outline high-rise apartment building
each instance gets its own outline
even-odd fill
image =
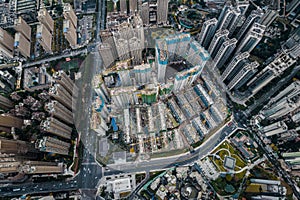
[[[259,63],[255,61],[254,62],[248,63],[245,65],[243,67],[238,73],[234,75],[233,79],[229,82],[227,86],[229,90],[238,89],[242,86],[246,84],[251,77],[257,72],[257,67],[258,69]]]
[[[36,39],[37,39],[43,48],[47,53],[52,53],[52,35],[50,31],[48,30],[44,24],[38,24],[37,27]]]
[[[100,35],[102,43],[102,44],[107,43],[110,45],[112,53],[114,59],[117,59],[118,57],[118,55],[114,39],[113,34],[111,31],[107,30],[102,30],[104,31],[100,31]]]
[[[156,56],[157,72],[158,76],[157,78],[158,82],[163,83],[165,83],[165,77],[166,69],[168,62],[168,54],[166,42],[163,40],[157,40],[156,43]]]
[[[168,0],[158,0],[157,3],[157,24],[166,24],[168,20]]]
[[[246,34],[240,42],[236,50],[236,53],[248,51],[250,53],[256,46],[259,43],[263,36],[264,32],[266,28],[267,27],[257,23],[254,23],[254,24]]]
[[[240,29],[236,36],[236,37],[239,41],[249,30],[254,24],[255,22],[259,22],[259,21],[263,15],[264,14],[262,10],[260,9],[256,9],[258,10],[253,10],[249,16],[247,18]]]
[[[102,78],[99,80],[99,87],[95,89],[95,93],[96,92],[98,96],[102,96],[104,98],[105,102],[109,102],[109,93]]]
[[[30,57],[30,53],[31,43],[23,34],[20,33],[22,32],[17,32],[15,35],[15,39],[14,46],[18,52],[20,52],[24,57],[28,58]]]
[[[114,38],[121,38],[127,40],[128,40],[133,37],[135,36],[133,35],[135,35],[133,26],[134,20],[130,20],[130,18],[129,17],[129,22],[124,22],[115,27],[115,31],[113,32]],[[128,23],[131,21],[133,23]]]
[[[120,0],[120,12],[123,14],[127,14],[127,4],[126,0]]]
[[[224,67],[225,62],[229,59],[236,46],[237,42],[238,41],[234,38],[226,40],[222,45],[221,45],[219,50],[216,55],[214,59],[214,66],[220,69],[220,68]]]
[[[19,140],[12,140],[1,138],[0,139],[0,151],[1,153],[12,154],[24,154],[35,151],[34,150],[34,147],[29,143]]]
[[[10,99],[7,98],[2,95],[0,95],[0,109],[3,109],[4,110],[13,108],[14,104],[13,103]]]
[[[285,16],[297,16],[297,11],[299,15],[300,3],[298,0],[293,0],[291,1],[287,4],[286,9]]]
[[[15,20],[15,22],[14,29],[17,31],[15,35],[14,47],[16,48],[19,53],[20,53],[26,58],[30,57],[31,41],[31,27],[23,20],[21,16]]]
[[[130,59],[129,42],[128,40],[120,38],[121,39],[115,39],[116,48],[118,53],[118,56],[119,60],[125,60]]]
[[[119,108],[123,108],[127,107],[131,104],[135,104],[134,103],[132,92],[133,94],[136,90],[136,88],[131,86],[129,87],[123,87],[120,89],[121,88],[116,88],[112,90],[111,91],[111,96],[112,100],[117,107]]]
[[[63,14],[65,19],[63,22],[63,31],[66,38],[72,48],[76,47],[77,43],[77,17],[72,7],[69,3],[65,3],[63,9]]]
[[[250,56],[249,52],[248,52],[239,53],[239,54],[235,56],[234,57],[226,67],[226,68],[222,74],[221,78],[223,81],[228,80],[232,80],[234,74],[238,73],[242,68],[248,61],[249,56]]]
[[[12,58],[13,58],[14,54],[14,38],[6,31],[0,27],[0,56],[2,55],[3,57]]]
[[[273,62],[272,62],[268,65],[259,73],[248,82],[247,85],[250,90],[253,94],[255,94],[274,79],[284,72],[287,69],[293,65],[296,61],[296,60],[290,57],[287,53],[283,52],[275,58]]]
[[[235,3],[236,1],[236,6],[240,11],[242,15],[245,15],[248,9],[249,5],[249,0],[236,0]]]
[[[283,47],[284,51],[288,52],[291,57],[295,59],[298,59],[300,56],[300,27],[299,27],[293,31],[294,32],[290,34],[288,39],[284,44],[282,47]]]
[[[279,15],[278,11],[277,10],[273,10],[270,9],[266,10],[259,23],[267,27],[271,25],[271,24]]]
[[[121,70],[117,72],[122,86],[124,87],[125,86],[131,86],[132,84],[131,78],[130,75],[130,70]]]
[[[137,11],[138,5],[138,1],[136,0],[130,0],[129,3],[130,14],[131,13],[136,13]]]
[[[198,65],[203,66],[205,65],[207,61],[210,57],[209,53],[197,42],[196,41],[192,41],[189,45],[189,48],[187,52],[186,61],[187,61],[194,66]]]
[[[52,32],[53,34],[54,25],[54,21],[51,17],[48,11],[44,8],[43,8],[39,10],[38,14],[38,18],[39,22],[45,26],[51,34]]]
[[[144,85],[145,84],[150,83],[151,79],[151,75],[152,69],[150,64],[141,64],[143,65],[138,65],[134,66],[133,73],[134,71],[136,84],[140,85]]]
[[[279,121],[279,122],[274,123],[263,128],[263,130],[262,130],[264,134],[268,137],[279,134],[282,134],[288,131],[288,127],[283,121]]]
[[[71,127],[67,125],[52,117],[48,117],[46,120],[42,121],[40,125],[41,129],[45,131],[53,134],[57,136],[59,136],[66,139],[71,139],[71,135],[72,129]]]
[[[142,42],[139,38],[135,37],[133,37],[129,39],[129,44],[130,52],[133,64],[134,65],[141,64],[142,62],[142,50],[144,50],[140,47],[142,47]]]
[[[242,18],[241,17],[241,12],[238,8],[231,5],[229,4],[231,3],[226,3],[218,19],[217,31],[218,30],[223,30],[227,29],[229,31],[229,35],[231,35],[234,31],[237,25]]]
[[[75,28],[71,21],[71,20],[68,19],[63,21],[63,32],[65,37],[69,43],[72,48],[75,48],[77,44],[77,35],[76,26]]]
[[[297,0],[292,0],[286,7],[286,11],[288,14],[292,12],[299,7],[297,6],[300,6],[300,2]]]
[[[203,67],[198,65],[197,66],[193,66],[192,68],[182,71],[176,74],[174,84],[173,91],[176,92],[177,92],[191,85],[200,75],[202,71]]]
[[[295,81],[283,90],[277,95],[270,100],[271,103],[276,103],[282,100],[287,97],[288,98],[292,98],[296,96],[300,93],[300,81]]]
[[[22,128],[24,124],[23,119],[6,114],[1,114],[0,117],[0,130],[1,128],[1,127],[12,128],[12,127],[20,129],[22,129]]]
[[[74,26],[76,30],[77,28],[77,17],[72,7],[69,3],[64,3],[63,10],[63,14],[65,19],[67,19],[71,21],[73,26]]]
[[[285,115],[290,114],[295,114],[300,105],[300,101],[299,97],[300,93],[300,82],[296,81],[291,84],[282,91],[277,95],[270,100],[269,102],[260,113],[262,116],[268,119],[274,119],[285,116]],[[293,121],[294,120],[296,118],[292,117]]]
[[[118,54],[119,60],[126,60],[131,59],[134,65],[135,64],[140,64],[142,60],[142,51],[144,48],[144,32],[142,19],[137,15],[138,16],[132,16],[128,18],[128,22],[124,22],[118,26],[116,28],[113,32],[114,44],[115,42],[116,49]]]
[[[15,21],[14,25],[14,29],[18,32],[19,32],[29,41],[31,41],[31,28],[21,16],[19,16]]]
[[[15,4],[15,9],[17,14],[26,14],[32,12],[30,13],[36,14],[37,11],[40,7],[40,1],[38,0],[17,0]]]
[[[36,146],[40,151],[47,152],[55,153],[63,155],[68,155],[70,146],[70,144],[61,140],[52,137],[46,136],[41,139],[37,140],[36,145]]]
[[[115,61],[118,58],[114,57],[112,48],[110,44],[108,43],[101,43],[99,47],[99,53],[102,59],[103,65],[105,69],[106,69],[113,65]]]
[[[69,109],[72,110],[72,96],[62,85],[58,84],[54,84],[50,89],[49,87],[49,92],[50,96],[51,96],[55,99],[61,103]]]
[[[200,33],[199,33],[197,37],[200,44],[202,46],[206,49],[208,49],[210,42],[212,39],[216,30],[216,27],[218,22],[216,18],[212,18],[204,22]]]
[[[149,11],[150,13],[149,8],[149,2],[145,2],[140,6],[139,10],[141,18],[143,22],[143,24],[147,24],[145,25],[149,24],[149,13],[150,15]]]
[[[284,99],[284,100],[279,102],[279,103],[274,104],[270,107],[261,111],[262,116],[270,120],[277,119],[287,115],[292,112],[296,110],[300,105],[300,98],[297,98],[293,99]]]
[[[55,82],[63,86],[69,93],[70,94],[74,96],[74,95],[77,96],[76,94],[78,89],[74,82],[65,72],[61,70],[62,71],[58,71],[53,74],[53,78]]]
[[[73,124],[73,116],[72,112],[60,103],[57,101],[53,100],[45,104],[45,110],[49,112],[49,114],[50,114],[56,118],[59,119],[68,124]]]
[[[214,36],[212,41],[208,49],[208,51],[210,54],[212,59],[214,59],[221,46],[228,38],[229,31],[227,30],[218,30]]]
[[[164,39],[166,43],[168,52],[168,57],[169,61],[172,61],[177,57],[185,58],[191,39],[190,34],[184,33],[178,33],[180,34],[176,34],[170,35]]]

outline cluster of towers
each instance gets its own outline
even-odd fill
[[[142,19],[144,24],[148,24],[153,21],[157,23],[158,25],[167,24],[168,18],[168,0],[158,0],[156,4],[148,2],[149,1],[143,2],[143,3],[136,0],[130,0],[129,3],[129,7],[127,7],[127,3],[126,0],[120,0],[120,10],[121,14],[128,14],[126,13],[132,14],[136,14],[139,10],[139,13]]]
[[[277,17],[276,12],[263,11],[262,9],[258,8],[254,10],[246,17],[245,15],[249,5],[249,1],[236,1],[235,3],[229,2],[226,3],[218,19],[215,18],[205,21],[201,31],[198,35],[198,42],[210,53],[212,60],[212,67],[220,70],[222,79],[227,86],[229,90],[237,90],[249,80],[257,71],[258,63],[249,61],[250,52],[255,48],[262,38],[267,26]]]
[[[127,22],[124,22],[118,26],[115,30],[111,31],[105,31],[101,32],[102,43],[99,48],[99,52],[102,58],[104,67],[107,68],[113,65],[116,60],[126,60],[130,59],[134,65],[141,64],[143,60],[142,59],[142,52],[144,48],[144,43],[145,43],[143,23],[140,17],[138,16],[133,16],[129,17]]]
[[[38,21],[40,22],[37,27],[37,32],[36,37],[39,42],[43,48],[47,53],[51,53],[52,51],[52,37],[54,26],[54,21],[51,17],[48,11],[44,8],[44,9],[39,10],[38,15]]]
[[[76,98],[78,91],[74,83],[66,73],[62,71],[60,71],[53,74],[53,86],[49,89],[48,98],[50,100],[45,103],[44,108],[47,116],[40,124],[40,131],[43,132],[42,137],[30,142],[23,141],[15,139],[8,139],[0,138],[0,164],[7,173],[11,173],[16,172],[28,174],[41,174],[45,173],[49,174],[58,173],[63,173],[63,165],[49,162],[36,162],[31,160],[35,160],[44,152],[66,156],[69,155],[69,151],[71,144],[71,139],[73,128],[73,112],[72,107],[73,98]],[[23,130],[28,123],[26,123],[27,119],[17,117],[9,113],[0,114],[0,131],[13,134],[18,130]],[[14,108],[14,102],[8,98],[1,95],[0,98],[0,108],[5,112]]]
[[[0,54],[3,60],[4,59],[13,59],[15,55],[21,55],[25,58],[26,58],[30,57],[31,39],[31,27],[21,18],[23,17],[20,17],[15,20],[15,24],[14,28],[16,31],[14,37],[8,32],[1,28],[0,29]]]
[[[157,80],[162,84],[166,83],[166,71],[168,64],[172,63],[178,59],[184,59],[193,66],[175,74],[175,77],[173,91],[179,91],[186,87],[191,85],[200,75],[207,61],[210,57],[208,53],[204,48],[200,46],[198,42],[192,40],[189,34],[183,34],[170,35],[165,38],[161,39],[157,39],[156,44],[156,56],[157,76]]]
[[[8,32],[1,28],[0,29],[0,54],[2,57],[2,59],[13,59],[16,55],[16,57],[21,56],[26,59],[31,56],[32,29],[32,28],[21,16],[15,20],[14,24],[14,28],[16,32],[14,37]],[[37,13],[37,17],[38,23],[36,29],[36,38],[44,50],[44,51],[48,53],[52,53],[52,39],[55,31],[54,28],[54,21],[50,15],[46,8],[40,8]],[[75,13],[70,4],[66,3],[63,8],[63,14],[65,19],[63,23],[63,32],[67,40],[72,48],[75,48],[77,44],[77,17]]]
[[[77,44],[77,17],[72,7],[69,3],[65,3],[63,9],[63,14],[65,19],[63,22],[63,32],[67,40],[72,48],[75,48]]]
[[[287,87],[277,95],[271,99],[271,101],[262,109],[260,113],[262,117],[267,119],[272,120],[278,119],[289,114],[294,114],[298,112],[299,111],[300,101],[300,83],[299,81],[295,81]]]

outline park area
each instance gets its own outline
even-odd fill
[[[73,71],[75,69],[77,70],[80,66],[82,62],[83,61],[79,58],[77,58],[69,59],[67,57],[65,61],[61,61],[55,66],[55,70],[57,71],[60,70],[69,71]]]
[[[235,163],[232,170],[234,173],[243,171],[244,169],[247,165],[247,163],[239,156],[240,154],[229,142],[225,141],[216,148],[212,153],[210,157],[211,160],[216,166],[220,172],[225,172],[230,171],[225,167],[224,166],[225,158],[228,157],[235,159]]]
[[[246,162],[240,157],[240,153],[227,141],[224,141],[213,151],[209,157],[210,159],[221,173],[219,177],[216,180],[212,181],[212,185],[215,189],[221,195],[230,195],[235,194],[242,183],[248,168]],[[230,162],[228,168],[226,163],[229,158]]]
[[[51,75],[56,71],[62,70],[66,72],[66,73],[71,75],[72,77],[73,73],[74,73],[78,72],[81,65],[85,58],[84,56],[76,56],[78,57],[69,58],[65,58],[57,60],[52,61],[49,63],[51,67],[49,67],[47,68],[47,72]]]

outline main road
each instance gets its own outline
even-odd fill
[[[266,156],[276,170],[277,172],[286,182],[292,189],[293,190],[293,194],[298,198],[296,199],[300,199],[300,193],[298,188],[291,179],[291,177],[287,171],[281,168],[281,164],[279,163],[278,159],[274,154],[274,152],[267,149],[265,144],[263,142],[261,135],[258,135],[260,134],[256,132],[254,135],[254,139],[260,146],[264,152]]]
[[[82,48],[84,49],[73,50],[69,52],[67,52],[63,54],[47,58],[42,59],[37,61],[32,62],[23,64],[22,67],[25,68],[46,63],[57,60],[64,58],[75,56],[85,53],[89,52],[88,51],[87,48]]]
[[[217,132],[204,142],[200,147],[196,148],[194,153],[187,153],[183,155],[164,158],[155,159],[142,162],[144,163],[125,163],[121,165],[110,165],[109,168],[110,170],[103,172],[103,168],[96,163],[95,158],[93,154],[89,153],[89,149],[85,148],[84,153],[84,159],[82,164],[80,170],[79,174],[72,180],[68,181],[57,181],[42,183],[27,183],[16,185],[7,185],[0,188],[0,196],[20,196],[25,194],[42,193],[48,193],[58,191],[68,191],[78,189],[88,190],[89,189],[95,189],[99,180],[104,176],[123,173],[130,173],[163,169],[171,167],[175,164],[180,166],[190,164],[201,158],[206,155],[216,147],[224,139],[238,129],[234,121],[225,125]]]
[[[235,122],[230,121],[225,125],[217,132],[213,135],[207,140],[199,147],[195,149],[194,153],[189,152],[182,155],[176,156],[166,157],[148,160],[142,162],[134,163],[136,162],[128,163],[123,163],[119,165],[109,165],[107,170],[104,173],[104,175],[112,175],[116,173],[132,173],[137,172],[154,170],[163,169],[171,167],[175,165],[186,165],[192,163],[197,160],[200,159],[206,155],[216,147],[217,147],[222,140],[227,136],[234,132],[237,128]]]

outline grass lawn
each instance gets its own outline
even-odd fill
[[[158,171],[150,172],[150,179],[149,177],[150,180],[155,178],[156,177],[160,174],[166,171],[162,170],[160,171]]]
[[[78,169],[78,164],[79,160],[77,156],[74,160],[74,163],[71,168],[71,169],[74,173],[77,167]]]
[[[78,69],[80,66],[82,62],[83,61],[79,58],[74,58],[72,59],[68,62],[64,60],[61,60],[55,67],[54,65],[54,69],[57,71],[58,70],[70,71],[68,70]]]
[[[215,153],[219,150],[222,149],[228,149],[231,154],[238,154],[238,152],[226,141],[224,142],[220,145],[219,144],[218,148],[217,148],[212,152]]]
[[[246,166],[246,164],[239,156],[235,155],[231,155],[232,157],[236,159],[236,166],[238,166],[242,168]]]
[[[246,192],[251,193],[259,193],[260,191],[260,185],[256,184],[251,184],[246,188]]]
[[[236,159],[236,164],[235,171],[237,171],[246,166],[247,166],[247,163],[239,156],[239,152],[236,150],[234,148],[231,144],[226,141],[219,145],[218,147],[213,153],[219,152],[218,153],[219,157],[224,160],[226,155],[227,156],[228,156],[228,152],[224,150],[217,152],[221,149],[228,149],[232,157]],[[215,164],[220,167],[218,169],[226,171],[223,166],[223,161],[214,159]]]
[[[112,0],[108,1],[107,2],[107,12],[113,12],[114,8],[114,4]]]
[[[222,160],[214,159],[212,158],[214,157],[210,157],[211,161],[213,161],[216,165],[219,170],[223,172],[224,172],[228,171],[224,168],[223,164],[223,161]]]
[[[225,156],[229,156],[228,152],[225,150],[221,150],[223,151],[220,151],[216,154],[219,155],[222,160],[226,159],[225,158]]]
[[[239,180],[243,179],[247,171],[248,170],[245,170],[239,173],[235,174],[235,177]]]
[[[292,189],[286,182],[283,181],[281,182],[282,186],[283,186],[287,188],[287,195],[292,195],[293,194],[293,190]]]
[[[154,153],[151,155],[149,156],[152,158],[156,158],[165,157],[172,156],[185,153],[189,151],[188,149],[175,149],[177,150],[167,151],[162,152]]]
[[[122,192],[121,194],[120,192],[120,197],[123,198],[127,197],[131,192]]]
[[[73,0],[65,0],[62,2],[66,3],[70,3],[72,6],[74,2]]]

